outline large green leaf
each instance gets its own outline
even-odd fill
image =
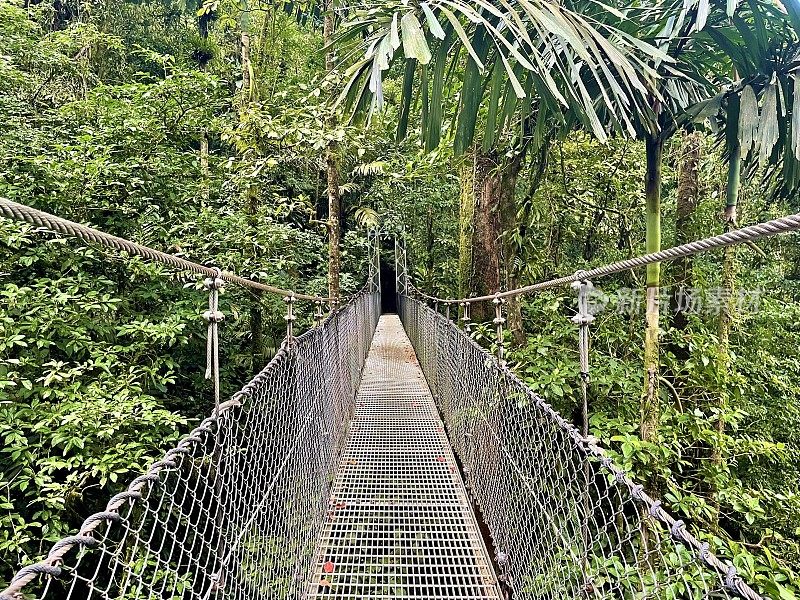
[[[407,59],[405,65],[398,126],[397,133],[397,141],[400,142],[407,136],[407,132],[411,107],[413,98],[413,87],[417,63],[417,59]]]
[[[466,32],[457,17],[449,10],[443,7],[439,8],[445,15],[449,22],[456,32],[461,42],[469,53],[472,60],[477,66],[478,70],[482,72],[484,68],[483,61],[476,52]]]
[[[791,77],[792,85],[792,108],[791,131],[791,141],[790,145],[792,154],[797,161],[800,161],[800,76],[795,74]]]
[[[445,36],[445,32],[441,26],[441,25],[427,2],[421,2],[421,8],[425,14],[428,25],[432,35],[437,39],[444,40]]]
[[[765,165],[772,154],[774,148],[779,138],[779,131],[778,86],[777,82],[771,82],[765,91],[760,120],[758,122],[758,134],[759,164]]]
[[[642,128],[652,131],[656,127],[650,97],[660,99],[655,68],[649,65],[669,65],[672,61],[667,54],[608,23],[619,22],[619,15],[596,2],[586,2],[565,6],[553,0],[425,0],[420,4],[377,3],[357,11],[358,15],[349,26],[361,32],[367,55],[377,52],[381,58],[380,71],[384,71],[384,59],[391,61],[392,33],[399,26],[405,55],[424,65],[433,60],[433,67],[425,71],[429,77],[431,102],[424,103],[423,136],[426,148],[431,149],[440,142],[445,73],[449,64],[451,73],[458,65],[451,56],[433,57],[430,52],[466,50],[469,56],[462,69],[454,142],[455,152],[462,153],[472,142],[481,105],[486,100],[489,104],[486,124],[493,131],[484,136],[484,143],[494,143],[497,134],[524,117],[517,110],[517,100],[526,99],[525,106],[531,106],[530,92],[537,94],[536,103],[548,107],[547,115],[560,122],[559,113],[584,123],[602,140],[611,130],[634,135],[641,122],[649,123]],[[685,84],[674,87],[675,95],[689,101]],[[380,73],[372,69],[370,90],[381,91],[374,78]],[[591,18],[571,8],[591,6]],[[491,76],[485,74],[487,56],[491,56]],[[441,45],[448,31],[452,32],[452,42]],[[633,30],[632,19],[626,18],[626,27]],[[350,37],[350,43],[357,43],[357,37]],[[407,128],[409,121],[403,120],[403,129]]]
[[[439,145],[441,138],[441,134],[444,111],[444,99],[445,73],[449,58],[449,52],[455,37],[454,28],[448,23],[446,27],[446,35],[436,48],[431,76],[430,108],[428,112],[427,120],[423,120],[423,134],[426,151],[431,151]],[[457,61],[457,51],[452,61]]]
[[[414,13],[409,11],[404,14],[400,21],[403,48],[406,59],[417,59],[421,65],[427,65],[430,61],[432,56],[422,28],[417,18]]]
[[[473,142],[478,112],[483,95],[482,74],[478,63],[470,57],[467,63],[461,88],[460,107],[454,141],[454,152],[457,156],[463,154]],[[485,61],[489,51],[488,34],[485,28],[478,28],[471,44],[482,66]]]
[[[499,63],[495,61],[492,76],[489,99],[487,115],[482,146],[483,153],[488,153],[494,145],[497,131],[497,121],[499,110],[499,105],[504,82],[503,75],[503,69]]]

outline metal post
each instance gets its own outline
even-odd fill
[[[405,227],[402,248],[402,257],[403,263],[402,267],[403,277],[403,287],[404,293],[408,293],[408,277],[407,254],[407,250],[405,242]]]
[[[462,319],[464,330],[467,334],[471,333],[471,328],[470,321],[471,323],[470,314],[470,302],[463,302],[459,304],[462,308]]]
[[[375,253],[374,258],[375,262],[376,282],[376,292],[381,292],[381,280],[380,257],[380,237],[379,232],[376,231],[375,240]]]
[[[315,320],[316,326],[321,326],[324,320],[323,304],[322,300],[318,300],[314,302],[316,307],[315,316]]]
[[[209,294],[208,310],[202,314],[208,324],[207,333],[207,366],[205,374],[205,379],[212,380],[215,406],[214,416],[218,415],[220,400],[219,350],[218,324],[224,320],[224,315],[219,309],[219,293],[224,285],[220,269],[215,267],[215,277],[205,278],[204,287]]]
[[[495,317],[493,321],[496,327],[497,349],[497,356],[498,362],[502,367],[505,363],[504,356],[504,337],[503,326],[506,321],[502,313],[502,307],[505,301],[498,293],[492,301],[495,307]]]
[[[293,329],[293,324],[296,319],[294,312],[294,303],[297,301],[293,292],[289,295],[283,298],[287,306],[287,312],[285,317],[287,328],[286,338],[283,345],[287,348],[291,346],[294,342]]]
[[[594,288],[590,281],[582,279],[571,284],[572,289],[576,290],[578,294],[578,313],[572,317],[572,322],[579,326],[579,346],[581,382],[583,401],[583,422],[582,432],[584,436],[588,435],[588,388],[590,375],[589,370],[589,325],[595,320],[588,307],[588,293]]]
[[[380,285],[378,238],[378,234],[377,230],[371,230],[368,234],[368,244],[369,248],[368,265],[368,276],[369,290],[371,293],[375,293],[379,291]]]
[[[402,242],[395,236],[395,264],[396,290],[398,295],[405,295],[407,291],[405,288],[405,276],[404,272],[405,258],[405,249]]]
[[[395,276],[395,287],[397,292],[399,292],[399,272],[398,268],[399,246],[398,241],[395,235],[394,240]]]

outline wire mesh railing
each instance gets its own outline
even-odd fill
[[[0,596],[3,600],[27,598],[115,599],[246,599],[263,598],[288,599],[301,597],[314,557],[315,547],[328,505],[331,483],[353,409],[358,383],[381,308],[378,291],[359,294],[331,314],[322,325],[290,340],[249,384],[217,410],[124,491],[111,499],[105,511],[88,517],[78,534],[57,543],[45,560],[22,569]]]
[[[720,560],[679,521],[669,515],[604,454],[591,437],[585,437],[504,366],[443,315],[415,299],[401,294],[397,300],[400,316],[444,420],[451,443],[463,467],[464,478],[490,532],[501,577],[512,590],[514,600],[549,598],[681,599],[738,597],[755,600],[761,597],[738,576],[733,566]]]

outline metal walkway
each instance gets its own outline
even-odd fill
[[[354,600],[363,598],[470,599],[494,599],[502,597],[441,420],[409,340],[397,315],[381,316],[370,350],[356,401],[356,408],[333,487],[330,508],[324,526],[315,570],[308,592],[308,598],[332,598]]]

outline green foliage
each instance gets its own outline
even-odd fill
[[[527,119],[535,107],[539,122],[555,121],[568,129],[578,122],[604,141],[610,131],[634,133],[633,121],[651,123],[653,112],[646,97],[651,91],[653,70],[646,63],[669,60],[660,50],[618,27],[615,10],[600,3],[574,3],[568,7],[553,3],[508,2],[499,8],[484,2],[458,1],[443,5],[423,3],[419,6],[390,2],[355,9],[343,26],[336,42],[344,47],[356,46],[345,64],[345,82],[338,102],[355,112],[381,110],[384,100],[383,79],[402,47],[406,70],[402,104],[407,107],[415,103],[416,88],[408,83],[420,72],[424,140],[429,151],[438,145],[444,118],[442,91],[461,64],[461,48],[468,57],[458,87],[460,99],[454,115],[454,151],[460,155],[473,143],[479,111],[488,95],[487,136],[494,140],[510,130],[528,127]],[[432,95],[428,96],[428,65],[433,59]],[[400,119],[399,138],[403,138],[407,128],[405,117]],[[502,119],[497,119],[503,97]]]
[[[339,147],[344,292],[357,291],[365,276],[365,227],[406,236],[416,285],[445,297],[457,294],[459,269],[473,257],[459,254],[460,212],[460,183],[453,155],[477,147],[523,164],[513,204],[515,225],[502,232],[513,282],[527,283],[639,254],[644,246],[642,182],[646,165],[642,144],[624,139],[654,128],[654,98],[660,97],[664,134],[680,126],[707,127],[730,144],[753,140],[742,196],[743,220],[755,221],[798,209],[796,200],[765,200],[757,181],[795,182],[797,147],[797,9],[756,0],[740,3],[710,1],[662,3],[655,9],[621,2],[521,3],[390,3],[344,8],[337,49],[344,70],[325,71],[317,2],[244,3],[155,0],[81,2],[81,15],[56,10],[51,2],[0,1],[0,195],[173,253],[292,289],[321,294],[326,288],[327,200],[324,153],[332,141]],[[204,295],[195,279],[127,257],[0,220],[0,579],[46,552],[49,542],[71,531],[209,410],[210,395],[202,376],[205,366]],[[644,443],[638,434],[642,332],[640,316],[617,312],[620,291],[640,288],[638,275],[625,274],[599,282],[610,303],[592,326],[591,430],[640,481],[652,481],[665,506],[688,522],[769,597],[790,600],[800,594],[800,370],[797,247],[775,239],[762,245],[767,257],[740,250],[740,287],[765,290],[759,310],[737,315],[731,341],[732,373],[721,377],[717,321],[713,315],[695,315],[681,331],[663,309],[662,410],[657,441]],[[575,417],[580,392],[572,297],[560,290],[529,297],[520,309],[527,340],[511,352],[511,363],[528,384],[563,413]],[[233,393],[271,356],[284,336],[283,301],[230,287],[223,292],[223,394]],[[698,236],[715,233],[724,190],[724,156],[706,139],[699,171],[699,204],[689,226]],[[674,239],[679,144],[666,144],[663,189],[663,236]],[[720,261],[711,255],[693,262],[694,285],[708,293],[720,285]],[[241,31],[250,37],[250,85],[243,91]],[[336,99],[356,111],[350,122],[330,119]],[[475,337],[487,346],[494,344],[492,324],[476,324]],[[299,304],[299,329],[310,324],[314,307]],[[643,575],[605,564],[633,583]],[[674,597],[691,596],[692,590],[674,588]],[[718,403],[722,385],[730,402]]]
[[[30,227],[2,222],[2,236],[14,252],[14,263],[5,252],[0,268],[13,274],[0,288],[4,309],[0,322],[0,439],[4,440],[0,458],[1,552],[15,561],[26,562],[47,551],[47,544],[67,534],[88,511],[101,509],[110,494],[139,472],[164,447],[174,442],[188,420],[164,408],[159,396],[179,385],[173,348],[188,345],[187,324],[181,313],[151,311],[149,318],[130,318],[130,306],[144,298],[120,297],[118,284],[110,279],[90,275],[91,264],[97,273],[104,257],[91,249],[70,250],[58,239],[42,246]],[[23,269],[34,276],[22,277]],[[27,279],[25,286],[14,283]]]
[[[355,199],[383,174],[378,169],[356,167],[375,163],[379,152],[361,132],[346,128],[326,131],[321,98],[311,90],[320,62],[306,59],[319,42],[315,34],[301,30],[283,11],[263,15],[263,34],[254,36],[253,52],[263,99],[239,111],[237,49],[223,18],[213,23],[207,40],[198,35],[195,11],[180,2],[148,0],[134,3],[88,3],[86,18],[57,22],[47,3],[24,9],[21,2],[0,1],[0,108],[5,126],[0,131],[0,195],[166,251],[289,288],[312,292],[325,291],[325,231],[318,224],[324,191],[318,153],[332,137],[354,148],[346,190],[344,291],[355,291],[365,279],[365,254],[355,212],[372,210]],[[211,396],[203,375],[205,368],[205,324],[201,317],[208,300],[195,281],[162,268],[3,220],[0,224],[0,374],[0,531],[0,581],[47,552],[50,543],[76,528],[210,410]],[[237,391],[277,348],[285,332],[283,300],[230,288],[222,295],[222,394]],[[252,352],[251,307],[264,316],[260,353]],[[314,306],[298,305],[301,329],[311,324]],[[200,150],[204,136],[209,147],[207,168]]]
[[[712,300],[720,288],[720,257],[702,256],[692,262],[693,285],[707,297],[707,309],[691,316],[688,331],[675,329],[668,304],[662,310],[662,409],[657,441],[644,442],[639,435],[643,295],[630,296],[641,287],[635,276],[624,274],[597,280],[598,300],[608,303],[592,323],[590,429],[616,459],[640,481],[656,481],[654,492],[675,515],[709,534],[705,539],[736,564],[744,577],[757,583],[772,598],[794,598],[800,591],[800,511],[799,411],[798,298],[793,267],[797,254],[792,238],[761,243],[768,259],[747,249],[740,251],[739,289],[758,293],[759,305],[737,312],[732,340],[733,371],[727,382],[730,404],[721,410],[716,400],[720,386],[717,317]],[[641,209],[641,180],[632,174],[642,173],[642,147],[622,142],[607,149],[577,134],[553,149],[542,182],[532,195],[519,201],[525,233],[511,232],[521,255],[518,263],[520,282],[535,281],[626,258],[642,252],[645,231],[636,216]],[[566,289],[528,296],[523,306],[527,343],[511,353],[511,362],[525,382],[578,424],[581,399],[576,330],[569,318],[574,311],[575,297]],[[715,232],[715,217],[722,206],[725,167],[707,139],[700,166],[700,201],[691,225],[699,238]],[[791,210],[790,205],[766,206],[756,196],[757,177],[745,187],[748,221],[760,221]],[[665,171],[665,245],[671,245],[676,175],[669,162]],[[478,325],[476,337],[487,345],[492,343],[492,328]],[[666,286],[675,271],[667,270]],[[674,156],[680,145],[667,149]],[[711,460],[715,451],[722,460]]]

